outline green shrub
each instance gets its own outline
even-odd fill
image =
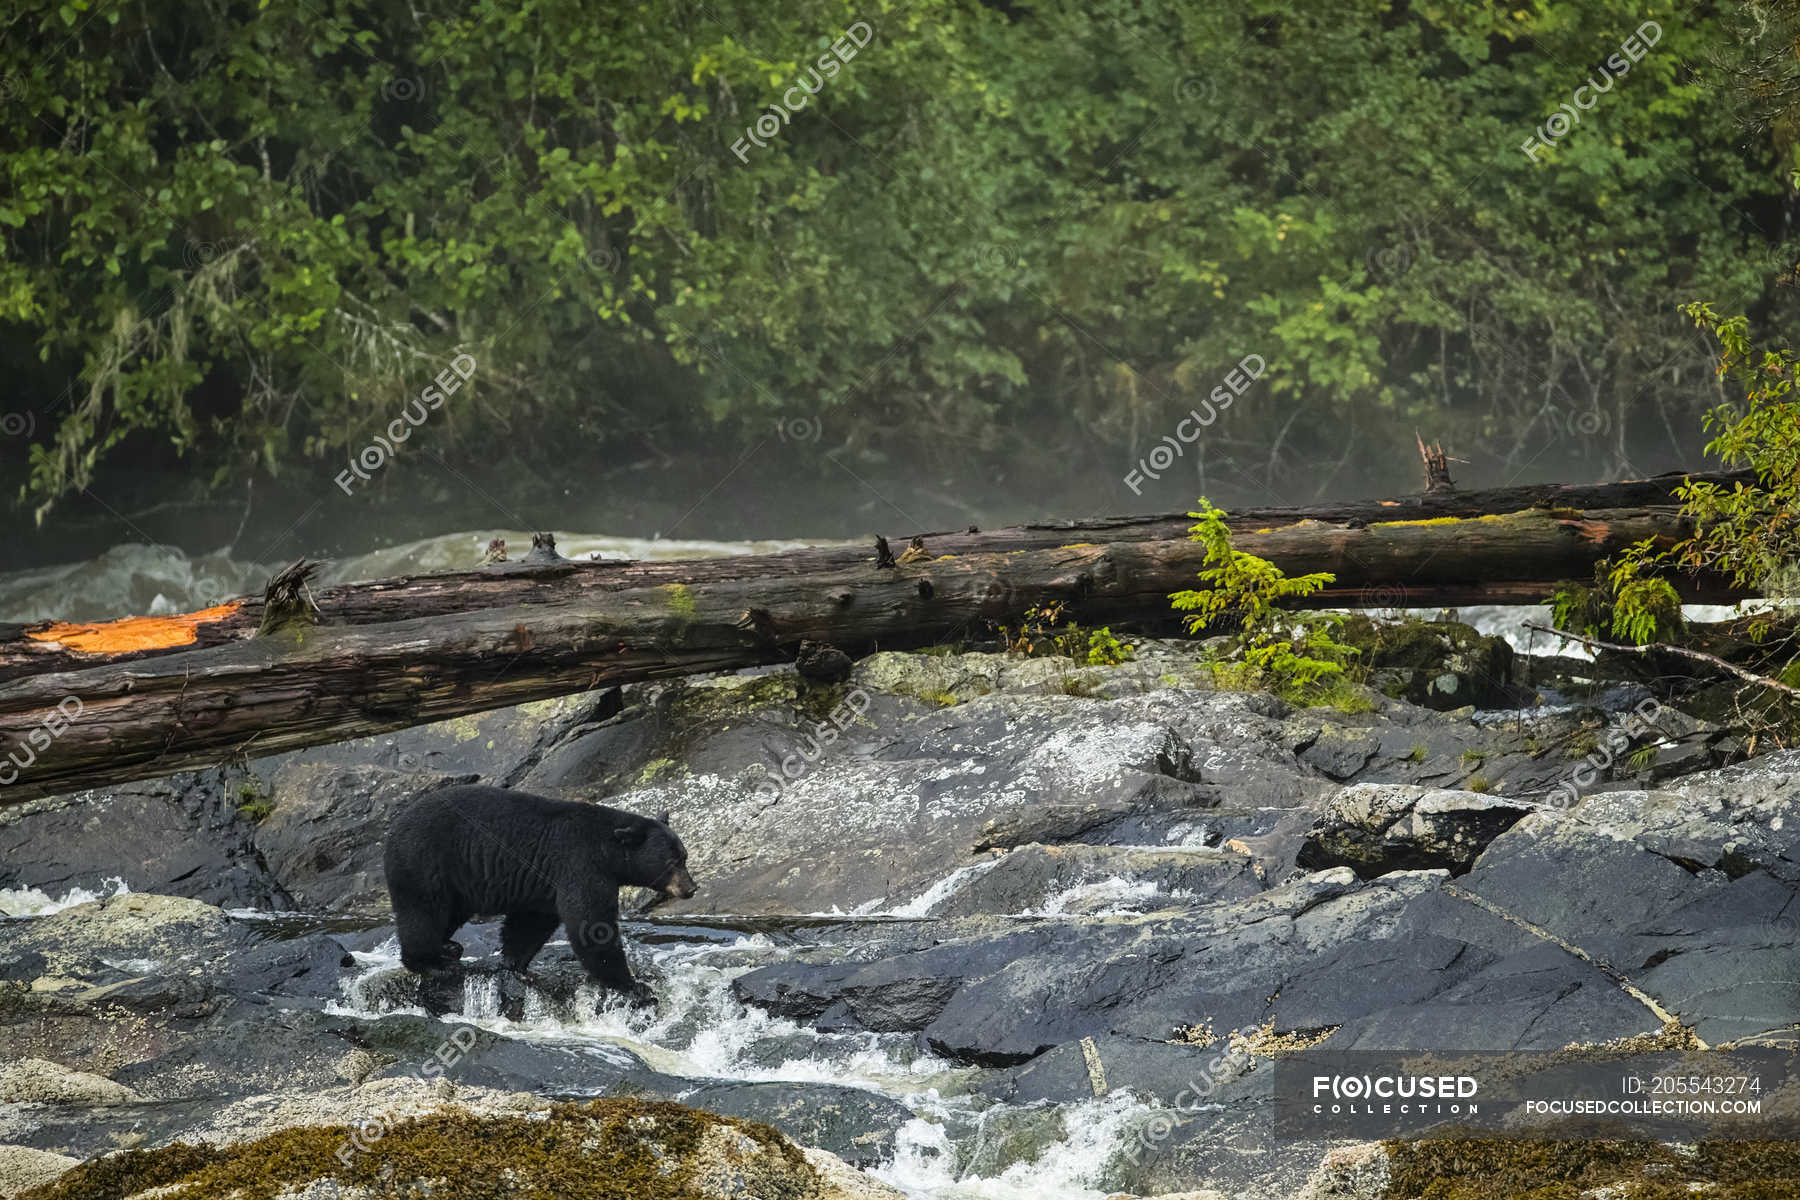
[[[1206,565],[1197,575],[1205,588],[1174,592],[1170,597],[1173,607],[1188,614],[1183,620],[1190,635],[1228,623],[1237,629],[1232,649],[1241,661],[1242,671],[1233,673],[1240,682],[1250,682],[1296,703],[1318,703],[1328,695],[1335,706],[1343,706],[1345,670],[1359,652],[1339,639],[1342,617],[1290,611],[1280,606],[1285,602],[1314,595],[1336,578],[1328,573],[1315,573],[1291,578],[1272,562],[1234,548],[1224,514],[1203,497],[1189,536],[1206,547]]]

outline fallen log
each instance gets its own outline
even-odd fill
[[[516,562],[321,589],[314,599],[330,625],[374,624],[512,605],[585,604],[607,593],[679,582],[696,588],[761,577],[769,572],[805,574],[843,569],[876,561],[867,548],[824,547],[770,555],[652,563],[568,560],[554,554],[553,542]],[[1689,479],[1727,483],[1754,478],[1747,473],[1670,474],[1649,479],[1590,485],[1546,484],[1464,492],[1438,491],[1400,498],[1233,511],[1226,521],[1236,535],[1311,522],[1354,527],[1386,521],[1489,516],[1536,508],[1559,512],[1670,506],[1674,487]],[[246,596],[179,617],[98,623],[48,623],[0,628],[0,680],[215,645],[253,636],[265,621],[264,598]],[[1339,580],[1315,604],[1352,607],[1447,606],[1483,603],[1530,603],[1542,597],[1543,574],[1520,574],[1506,564],[1477,564],[1460,576],[1431,580],[1409,574],[1384,579],[1375,570],[1357,574],[1354,549],[1345,565],[1323,568],[1337,571]],[[989,531],[932,532],[919,535],[928,555],[1004,554],[1076,544],[1184,540],[1193,518],[1179,513],[1026,524]],[[1709,581],[1691,585],[1694,601],[1724,598]],[[911,537],[895,537],[892,544],[906,547]]]
[[[1029,606],[1057,603],[1087,626],[1169,621],[1168,593],[1191,585],[1204,562],[1203,547],[1187,540],[1184,536],[1079,542],[999,553],[937,553],[930,537],[885,567],[865,553],[800,553],[649,566],[555,563],[505,573],[506,587],[467,572],[348,589],[394,614],[392,620],[340,623],[331,591],[316,595],[317,624],[302,603],[268,632],[147,656],[136,649],[74,665],[86,652],[62,647],[59,669],[30,671],[0,686],[0,781],[0,805],[385,731],[536,699],[640,680],[791,661],[801,640],[829,643],[853,653],[929,645],[1015,618]],[[1646,538],[1666,543],[1689,532],[1684,519],[1668,507],[1576,511],[1542,508],[1470,518],[1424,517],[1334,524],[1310,520],[1240,532],[1236,544],[1293,572],[1333,571],[1339,580],[1323,604],[1438,604],[1446,597],[1540,599],[1558,579],[1589,577],[1596,560]],[[450,610],[457,597],[501,601]],[[426,611],[406,613],[409,598]]]

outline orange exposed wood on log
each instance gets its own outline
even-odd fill
[[[92,654],[109,654],[173,648],[196,643],[198,626],[224,620],[237,612],[242,604],[234,601],[190,613],[164,617],[131,617],[103,623],[53,623],[44,628],[27,630],[24,636],[35,641],[52,643],[68,650]]]

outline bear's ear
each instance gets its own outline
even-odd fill
[[[617,825],[613,831],[614,840],[623,845],[632,846],[641,844],[647,836],[647,828],[642,824]]]
[[[672,819],[672,813],[665,809],[657,818],[660,823],[665,826],[670,826]]]

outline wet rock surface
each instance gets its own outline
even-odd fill
[[[824,1148],[855,1167],[872,1167],[894,1159],[897,1131],[913,1117],[912,1111],[896,1101],[862,1089],[821,1084],[801,1085],[780,1081],[713,1083],[685,1095],[682,1101],[708,1111],[756,1121],[775,1127],[803,1145]]]
[[[1053,1177],[1069,1190],[1218,1194],[1275,1199],[1357,1193],[1382,1167],[1269,1137],[1272,1061],[1300,1046],[1393,1051],[1557,1049],[1659,1035],[1670,1020],[1708,1044],[1789,1039],[1800,1020],[1800,753],[1713,768],[1718,731],[1667,709],[1652,735],[1565,786],[1641,695],[1620,688],[1579,704],[1500,713],[1368,695],[1368,712],[1313,709],[1200,687],[1190,648],[1153,642],[1119,668],[973,654],[871,656],[839,683],[777,672],[652,685],[534,705],[260,761],[249,775],[208,773],[0,813],[0,885],[25,904],[122,879],[131,893],[0,924],[0,1178],[64,1170],[70,1159],[190,1137],[235,1144],[280,1130],[457,1104],[494,1117],[592,1097],[674,1100],[768,1125],[820,1157],[844,1194],[888,1180],[933,1197],[959,1179]],[[466,926],[459,965],[421,977],[398,967],[380,868],[381,838],[392,812],[428,789],[471,778],[672,815],[702,890],[686,902],[627,891],[626,952],[660,1004],[632,1011],[591,984],[559,936],[522,976],[501,969],[494,922]],[[1448,634],[1471,679],[1497,667],[1494,647]],[[250,908],[311,915],[258,919],[225,911]]]
[[[104,895],[121,879],[134,890],[194,898],[215,904],[266,909],[292,908],[295,901],[257,852],[251,823],[237,810],[247,800],[240,781],[208,772],[188,773],[99,792],[85,792],[0,808],[0,889],[35,889],[61,896],[77,888]]]

